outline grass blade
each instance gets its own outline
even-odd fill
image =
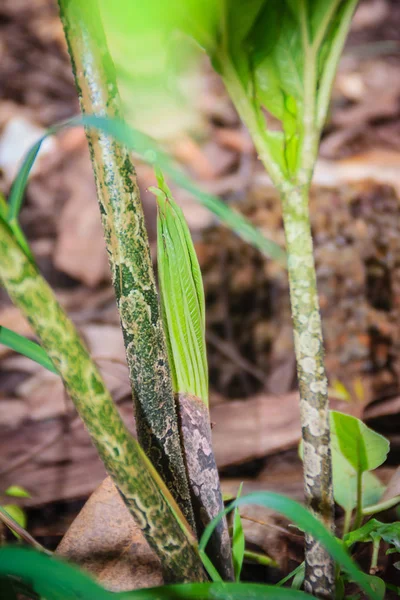
[[[376,591],[372,589],[368,576],[363,573],[353,561],[338,539],[333,536],[316,517],[315,517],[303,506],[299,503],[289,498],[272,492],[255,492],[232,502],[222,514],[217,517],[209,524],[204,532],[199,544],[200,551],[204,551],[212,533],[220,518],[238,506],[243,505],[256,504],[275,510],[284,515],[296,524],[296,525],[319,541],[326,549],[337,563],[348,573],[349,577],[365,591],[372,600],[379,600],[379,596]]]
[[[30,149],[14,182],[9,201],[8,221],[15,221],[18,217],[30,171],[43,141],[48,137],[67,127],[73,127],[81,125],[99,130],[115,139],[136,153],[146,162],[157,165],[174,180],[176,184],[191,193],[199,203],[205,206],[240,237],[258,249],[265,255],[286,266],[286,254],[276,243],[268,239],[242,215],[234,210],[215,196],[203,191],[177,167],[168,155],[160,149],[156,143],[148,136],[130,127],[124,121],[92,115],[77,116],[50,128],[42,138]]]
[[[40,345],[13,331],[5,327],[0,325],[0,343],[15,351],[27,357],[41,365],[53,373],[58,374],[51,360],[45,351]]]
[[[86,574],[75,567],[54,557],[50,557],[30,549],[15,546],[0,548],[0,577],[8,576],[14,580],[18,578],[30,585],[34,591],[47,600],[106,600],[261,600],[267,598],[274,600],[307,600],[312,597],[303,592],[268,585],[245,583],[226,583],[222,582],[199,584],[185,584],[165,586],[118,593],[107,591],[99,585]]]
[[[243,564],[245,549],[245,538],[238,506],[236,506],[234,510],[233,521],[232,546],[232,552],[235,575],[235,580],[240,582],[240,576]],[[241,482],[237,495],[237,499],[239,499],[241,495],[243,484]]]

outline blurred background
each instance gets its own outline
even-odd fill
[[[361,0],[340,66],[314,179],[311,210],[332,406],[360,417],[392,442],[389,460],[379,474],[387,482],[399,463],[400,449],[400,3],[396,0]],[[214,445],[225,494],[235,494],[240,481],[244,481],[244,492],[268,488],[302,499],[302,476],[297,451],[300,429],[287,277],[284,270],[239,240],[182,190],[172,188],[190,224],[203,274],[207,303],[207,335]],[[123,344],[111,283],[84,130],[71,129],[46,142],[30,180],[20,221],[43,273],[86,340],[124,417],[132,425],[132,406]],[[132,75],[128,53],[133,52],[129,35],[118,35],[117,25],[108,18],[109,35],[128,121],[160,139],[202,188],[215,193],[244,214],[269,237],[284,246],[280,203],[230,102],[218,78],[204,59],[198,60],[198,49],[185,49],[185,66],[165,79],[165,96],[158,91],[150,112],[142,92],[154,68],[160,72],[161,40],[149,40],[156,58]],[[58,378],[27,359],[0,346],[0,496],[11,485],[23,486],[31,496],[20,501],[27,509],[29,532],[53,549],[84,502],[106,474]],[[2,0],[0,7],[0,190],[7,196],[22,155],[49,125],[76,114],[79,109],[56,0]],[[247,538],[255,548],[268,550],[279,561],[289,560],[301,548],[301,539],[285,528],[265,529],[266,510],[248,508],[245,524]],[[151,168],[136,162],[152,250],[155,258],[155,199],[146,189],[155,182]],[[25,320],[0,289],[0,324],[27,336],[33,335]],[[184,44],[178,37],[172,44]]]

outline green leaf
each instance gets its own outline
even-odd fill
[[[305,600],[313,598],[304,592],[273,586],[248,583],[214,583],[173,585],[118,593],[107,591],[100,586],[86,574],[75,567],[54,557],[50,557],[30,549],[19,547],[2,547],[0,551],[0,576],[9,576],[13,578],[19,578],[30,585],[33,591],[48,600],[96,600],[227,600],[262,600],[266,598],[288,600]]]
[[[31,496],[28,491],[23,488],[23,487],[17,485],[13,485],[9,487],[8,487],[4,493],[9,496],[16,497],[26,498],[30,498]]]
[[[268,0],[257,14],[257,18],[253,22],[253,24],[246,37],[244,49],[248,52],[251,65],[253,69],[259,65],[262,60],[272,52],[279,38],[281,30],[283,13],[282,12],[282,0]]]
[[[335,502],[339,505],[346,511],[352,511],[357,505],[357,474],[355,470],[333,443],[332,445],[333,490]],[[365,472],[362,476],[362,507],[366,508],[377,503],[381,497],[385,489],[384,485],[373,473]]]
[[[378,533],[381,538],[388,543],[394,546],[399,553],[400,551],[400,522],[397,521],[392,523],[384,524],[379,528]]]
[[[238,505],[234,508],[233,521],[232,544],[232,554],[235,576],[236,581],[240,581],[240,576],[243,564],[245,549],[245,538],[240,514]],[[241,483],[237,494],[237,498],[240,498],[242,490],[243,483]]]
[[[115,596],[109,592],[108,593],[85,574],[77,569],[59,560],[28,548],[10,546],[0,548],[0,575],[21,578],[33,588],[31,589],[47,600],[76,600],[80,598],[84,599],[109,600]]]
[[[215,527],[223,515],[233,510],[236,506],[243,505],[257,504],[276,511],[284,515],[291,520],[300,528],[319,541],[354,582],[358,584],[373,600],[378,600],[379,596],[372,588],[367,576],[358,568],[344,548],[340,541],[331,534],[316,517],[311,514],[307,509],[297,502],[288,498],[272,492],[255,492],[239,499],[230,504],[224,512],[214,519],[210,523],[206,528],[201,538],[199,545],[199,549],[204,551]]]
[[[170,191],[160,171],[157,175],[159,188],[149,188],[156,196],[158,204],[158,217],[157,221],[158,239],[157,247],[158,255],[158,266],[163,322],[166,334],[169,359],[175,392],[192,394],[208,404],[208,371],[205,338],[205,301],[200,268],[188,227],[182,211],[173,199]]]
[[[13,183],[8,201],[8,210],[7,221],[10,223],[17,221],[22,203],[24,192],[29,174],[36,159],[42,144],[46,137],[47,137],[53,133],[53,129],[51,129],[30,148],[25,158]]]
[[[332,466],[333,476],[333,489],[335,502],[339,505],[346,511],[352,511],[357,505],[357,471],[342,452],[338,439],[334,421],[332,414],[335,411],[330,411],[331,433]],[[362,480],[361,485],[362,493],[361,506],[366,509],[378,503],[385,489],[385,485],[372,473],[367,471],[362,474]],[[341,431],[346,428],[347,421],[346,418],[348,415],[343,415],[345,419],[341,421]],[[303,460],[302,440],[299,445],[299,456]],[[350,425],[353,426],[353,417],[351,417]],[[360,421],[364,428],[369,429]],[[343,413],[337,413],[339,416]]]
[[[58,375],[58,373],[44,349],[38,344],[20,335],[5,327],[0,325],[0,343],[40,364],[48,370]]]
[[[400,551],[400,523],[399,521],[392,523],[385,524],[376,519],[372,518],[365,524],[361,527],[349,533],[344,537],[344,541],[348,547],[358,542],[374,542],[377,536],[395,547],[397,551]]]
[[[363,472],[375,469],[385,461],[389,450],[389,443],[387,439],[367,427],[363,422],[356,418],[336,411],[330,411],[331,423],[332,448],[340,452],[343,456],[357,472]]]
[[[236,0],[222,0],[223,7],[222,24],[222,44],[228,55],[235,67],[239,77],[246,87],[248,82],[250,71],[250,58],[246,48],[253,38],[248,39],[249,34],[254,28],[265,0],[241,0],[241,3]]]

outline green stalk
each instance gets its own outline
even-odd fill
[[[291,180],[283,174],[271,155],[264,122],[244,88],[229,60],[225,60],[223,78],[228,91],[242,119],[249,129],[260,158],[281,196],[288,260],[288,272],[300,398],[302,433],[304,448],[304,483],[306,504],[332,532],[334,508],[330,443],[329,407],[322,332],[308,204],[311,181],[318,150],[319,132],[316,123],[316,81],[317,67],[316,63],[317,49],[310,45],[307,15],[302,13],[302,27],[306,69],[303,76],[304,84],[304,109],[300,126],[300,145],[296,174]],[[306,534],[305,553],[305,590],[318,597],[330,599],[334,597],[335,579],[334,561],[318,541]]]
[[[0,279],[15,305],[19,307],[28,320],[63,381],[67,391],[84,423],[108,472],[121,493],[128,508],[151,546],[160,558],[166,578],[170,581],[196,581],[205,579],[194,536],[180,510],[138,443],[127,430],[97,369],[75,328],[58,303],[51,289],[39,273],[36,267],[20,247],[9,227],[0,218]]]
[[[298,152],[302,159],[298,171],[298,182],[294,184],[279,175],[277,168],[269,170],[270,160],[268,142],[255,110],[237,79],[229,77],[224,81],[242,119],[248,127],[260,157],[280,194],[282,202],[288,261],[288,271],[296,357],[300,396],[302,435],[304,446],[304,480],[306,505],[321,519],[328,529],[333,530],[333,500],[327,384],[324,360],[323,340],[313,252],[313,246],[308,207],[310,182],[318,144],[318,138],[312,125],[314,117],[313,111],[309,112],[302,133],[302,149]],[[332,598],[334,593],[334,562],[324,548],[310,536],[306,536],[306,561],[305,590],[321,598]],[[310,81],[307,89],[312,90]]]
[[[350,508],[345,511],[344,518],[344,522],[343,529],[342,538],[344,538],[350,530],[352,517],[353,512]]]
[[[86,131],[90,149],[106,243],[124,338],[128,365],[135,403],[138,438],[143,448],[175,497],[190,525],[194,528],[194,520],[181,446],[170,374],[148,241],[135,171],[128,151],[108,136],[91,130]],[[59,0],[61,16],[68,45],[82,112],[90,114],[121,118],[122,114],[114,67],[108,49],[96,0]]]
[[[357,499],[356,510],[353,529],[356,530],[361,526],[363,517],[362,502],[362,485],[363,471],[359,468],[357,471]]]

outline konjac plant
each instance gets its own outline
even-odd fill
[[[243,218],[212,195],[200,191],[153,141],[125,124],[116,76],[96,0],[58,0],[83,116],[50,129],[49,135],[66,126],[85,125],[90,148],[100,210],[130,374],[139,441],[128,432],[87,349],[39,271],[17,219],[28,177],[42,140],[31,149],[13,185],[8,201],[0,200],[0,279],[11,298],[29,319],[41,346],[0,327],[0,341],[58,372],[126,506],[161,561],[165,582],[179,585],[111,594],[74,568],[44,554],[18,548],[0,548],[0,572],[9,598],[15,599],[22,584],[24,595],[36,593],[48,600],[74,598],[265,598],[345,598],[345,582],[353,581],[372,598],[384,598],[386,586],[381,579],[361,573],[348,553],[356,542],[373,542],[375,562],[381,539],[398,548],[398,523],[388,527],[374,519],[363,525],[364,518],[396,504],[398,497],[384,503],[378,501],[383,490],[371,472],[385,460],[389,443],[354,418],[328,411],[327,383],[308,204],[311,181],[335,72],[357,2],[353,0],[178,0],[120,4],[135,36],[143,26],[157,28],[160,21],[192,38],[208,54],[254,142],[260,158],[281,197],[286,237],[286,255]],[[239,498],[224,510],[217,469],[213,455],[208,405],[208,376],[204,334],[206,314],[200,269],[186,222],[167,185],[160,168],[192,193],[227,225],[266,254],[288,265],[301,408],[305,506],[276,494],[261,492]],[[283,513],[305,532],[305,563],[274,587],[238,582],[246,547],[237,506],[256,502]],[[132,155],[132,150],[157,167],[157,186],[152,189],[158,204],[158,260],[161,306],[158,297]],[[334,537],[334,499],[345,510],[346,524],[343,541]],[[233,532],[230,537],[225,514],[234,509]],[[283,586],[293,576],[297,582],[292,589]],[[268,125],[271,115],[275,121],[274,130]],[[304,582],[304,592],[295,589]],[[143,16],[135,21],[135,11]]]

